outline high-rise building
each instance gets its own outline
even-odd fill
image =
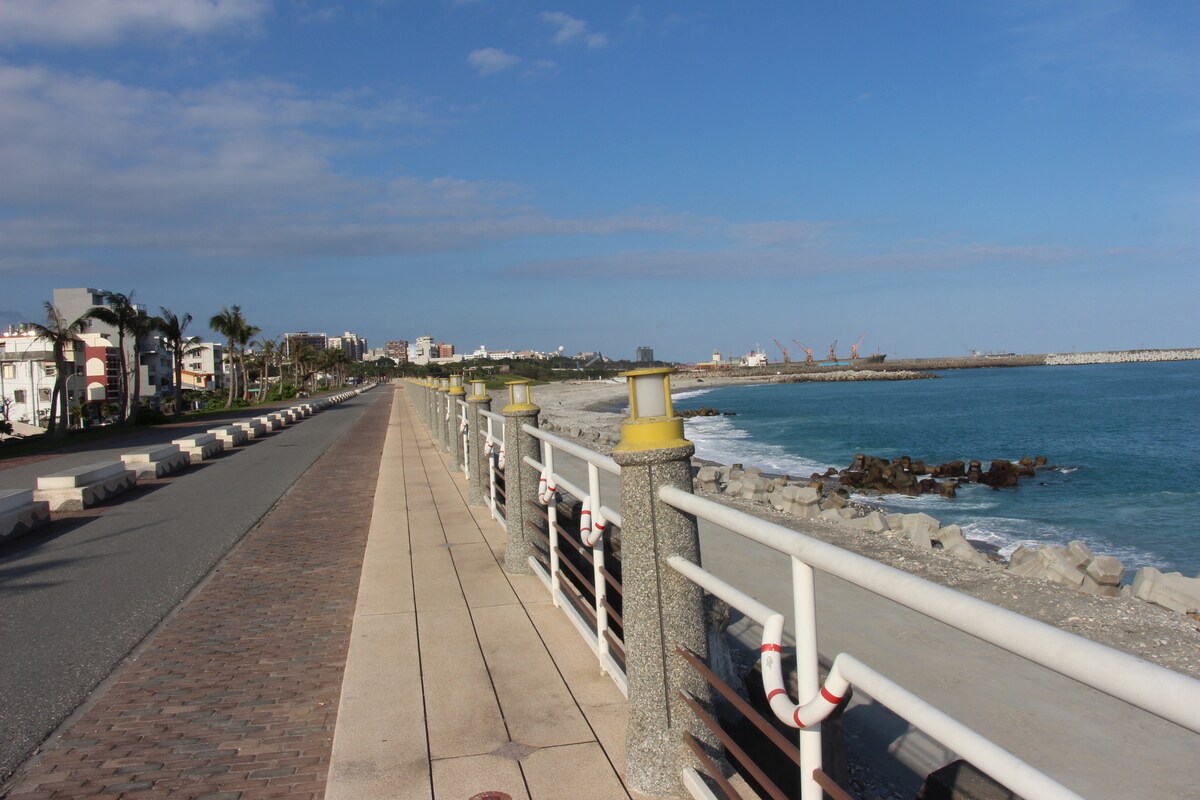
[[[437,357],[442,359],[451,358],[455,355],[454,346],[449,343],[438,343],[437,348]]]
[[[362,361],[368,348],[366,339],[348,331],[339,337],[329,337],[328,342],[328,349],[341,349],[350,361]]]
[[[639,346],[636,351],[636,363],[643,364],[649,364],[654,362],[654,356],[652,347],[646,346]]]
[[[386,348],[387,356],[398,364],[408,363],[409,359],[409,344],[407,340],[387,341]]]
[[[303,332],[287,333],[283,334],[283,353],[285,358],[291,358],[301,347],[308,346],[318,351],[322,351],[328,348],[328,336],[324,333]]]

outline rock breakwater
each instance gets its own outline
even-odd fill
[[[1180,613],[1200,613],[1200,576],[1191,579],[1179,573],[1164,574],[1149,566],[1138,571],[1131,585],[1121,586],[1126,567],[1113,556],[1095,555],[1085,543],[1073,540],[1066,546],[1018,547],[1007,562],[994,551],[984,551],[967,539],[959,525],[942,526],[939,520],[925,513],[885,513],[880,509],[851,501],[844,487],[834,490],[826,476],[815,475],[795,481],[789,476],[766,476],[761,469],[736,464],[728,466],[701,465],[695,478],[698,491],[771,506],[777,512],[799,519],[812,520],[875,534],[927,551],[936,551],[979,568],[1006,571],[1014,576],[1047,580],[1089,595],[1134,597]]]
[[[1186,348],[1184,349],[1172,349],[1095,352],[1060,354],[1055,353],[1047,354],[1045,364],[1049,366],[1121,363],[1153,362],[1191,360],[1200,360],[1200,348]]]

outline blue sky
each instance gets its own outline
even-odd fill
[[[899,356],[964,354],[969,349],[1035,352],[1200,345],[1200,5],[1194,2],[828,3],[597,2],[200,0],[0,0],[0,324],[38,318],[54,287],[86,286],[136,292],[136,300],[205,319],[233,302],[270,335],[289,330],[355,331],[375,344],[427,333],[469,351],[475,347],[592,350],[627,358],[643,343],[668,360],[704,360],[715,347],[730,355],[797,338],[822,353],[834,339]]]

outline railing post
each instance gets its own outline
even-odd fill
[[[436,430],[440,452],[445,452],[448,446],[446,414],[449,407],[449,377],[438,378],[438,385],[436,397],[436,417],[433,424]]]
[[[526,574],[532,571],[528,560],[534,553],[533,533],[528,529],[533,516],[527,506],[537,496],[538,473],[524,462],[525,455],[540,461],[540,441],[523,430],[523,425],[528,424],[537,427],[540,408],[529,401],[529,379],[507,382],[510,394],[509,403],[501,410],[505,420],[505,443],[506,457],[505,480],[505,507],[507,538],[505,569],[509,574]]]
[[[449,454],[449,469],[452,473],[461,469],[462,463],[460,449],[462,438],[459,432],[460,421],[459,406],[459,399],[463,397],[465,393],[462,384],[462,374],[450,376],[450,384],[447,395],[448,411],[446,422],[447,439]]]
[[[707,624],[702,590],[670,567],[667,560],[675,555],[700,564],[700,546],[696,519],[659,500],[658,489],[666,485],[692,492],[691,462],[695,446],[684,438],[683,421],[672,413],[669,390],[670,367],[625,372],[630,388],[630,418],[622,422],[621,439],[612,455],[621,468],[622,563],[624,639],[629,707],[627,739],[629,785],[641,793],[658,796],[685,795],[680,776],[682,768],[697,765],[684,738],[690,732],[717,762],[722,761],[718,744],[680,697],[684,690],[706,707],[713,705],[709,686],[675,651],[680,645],[708,660]]]
[[[484,505],[486,493],[485,488],[488,480],[487,457],[484,452],[484,444],[482,434],[484,427],[482,423],[485,419],[480,412],[490,410],[491,400],[487,393],[486,381],[480,379],[471,381],[467,400],[468,406],[468,439],[467,456],[469,468],[468,475],[468,502],[472,505]]]

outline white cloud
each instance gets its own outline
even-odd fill
[[[560,45],[564,45],[579,41],[593,49],[603,47],[609,42],[605,34],[589,32],[587,23],[562,12],[544,12],[539,16],[542,21],[557,28],[552,38],[553,42]]]
[[[177,93],[41,68],[0,65],[0,272],[65,271],[99,253],[126,262],[155,260],[164,252],[176,259],[203,256],[238,258],[261,257],[373,256],[469,249],[488,242],[538,236],[600,236],[677,231],[688,221],[655,210],[582,218],[556,217],[530,204],[519,185],[468,180],[457,176],[357,175],[339,169],[339,157],[392,146],[399,130],[425,131],[439,122],[401,101],[377,97],[366,90],[317,95],[275,80],[224,82]]]
[[[0,43],[25,43],[59,45],[111,45],[133,35],[175,34],[204,35],[221,29],[238,28],[257,23],[270,9],[269,0],[0,0]]]
[[[478,71],[479,75],[484,76],[500,72],[516,66],[522,59],[497,48],[483,48],[472,51],[467,58],[468,63]]]

